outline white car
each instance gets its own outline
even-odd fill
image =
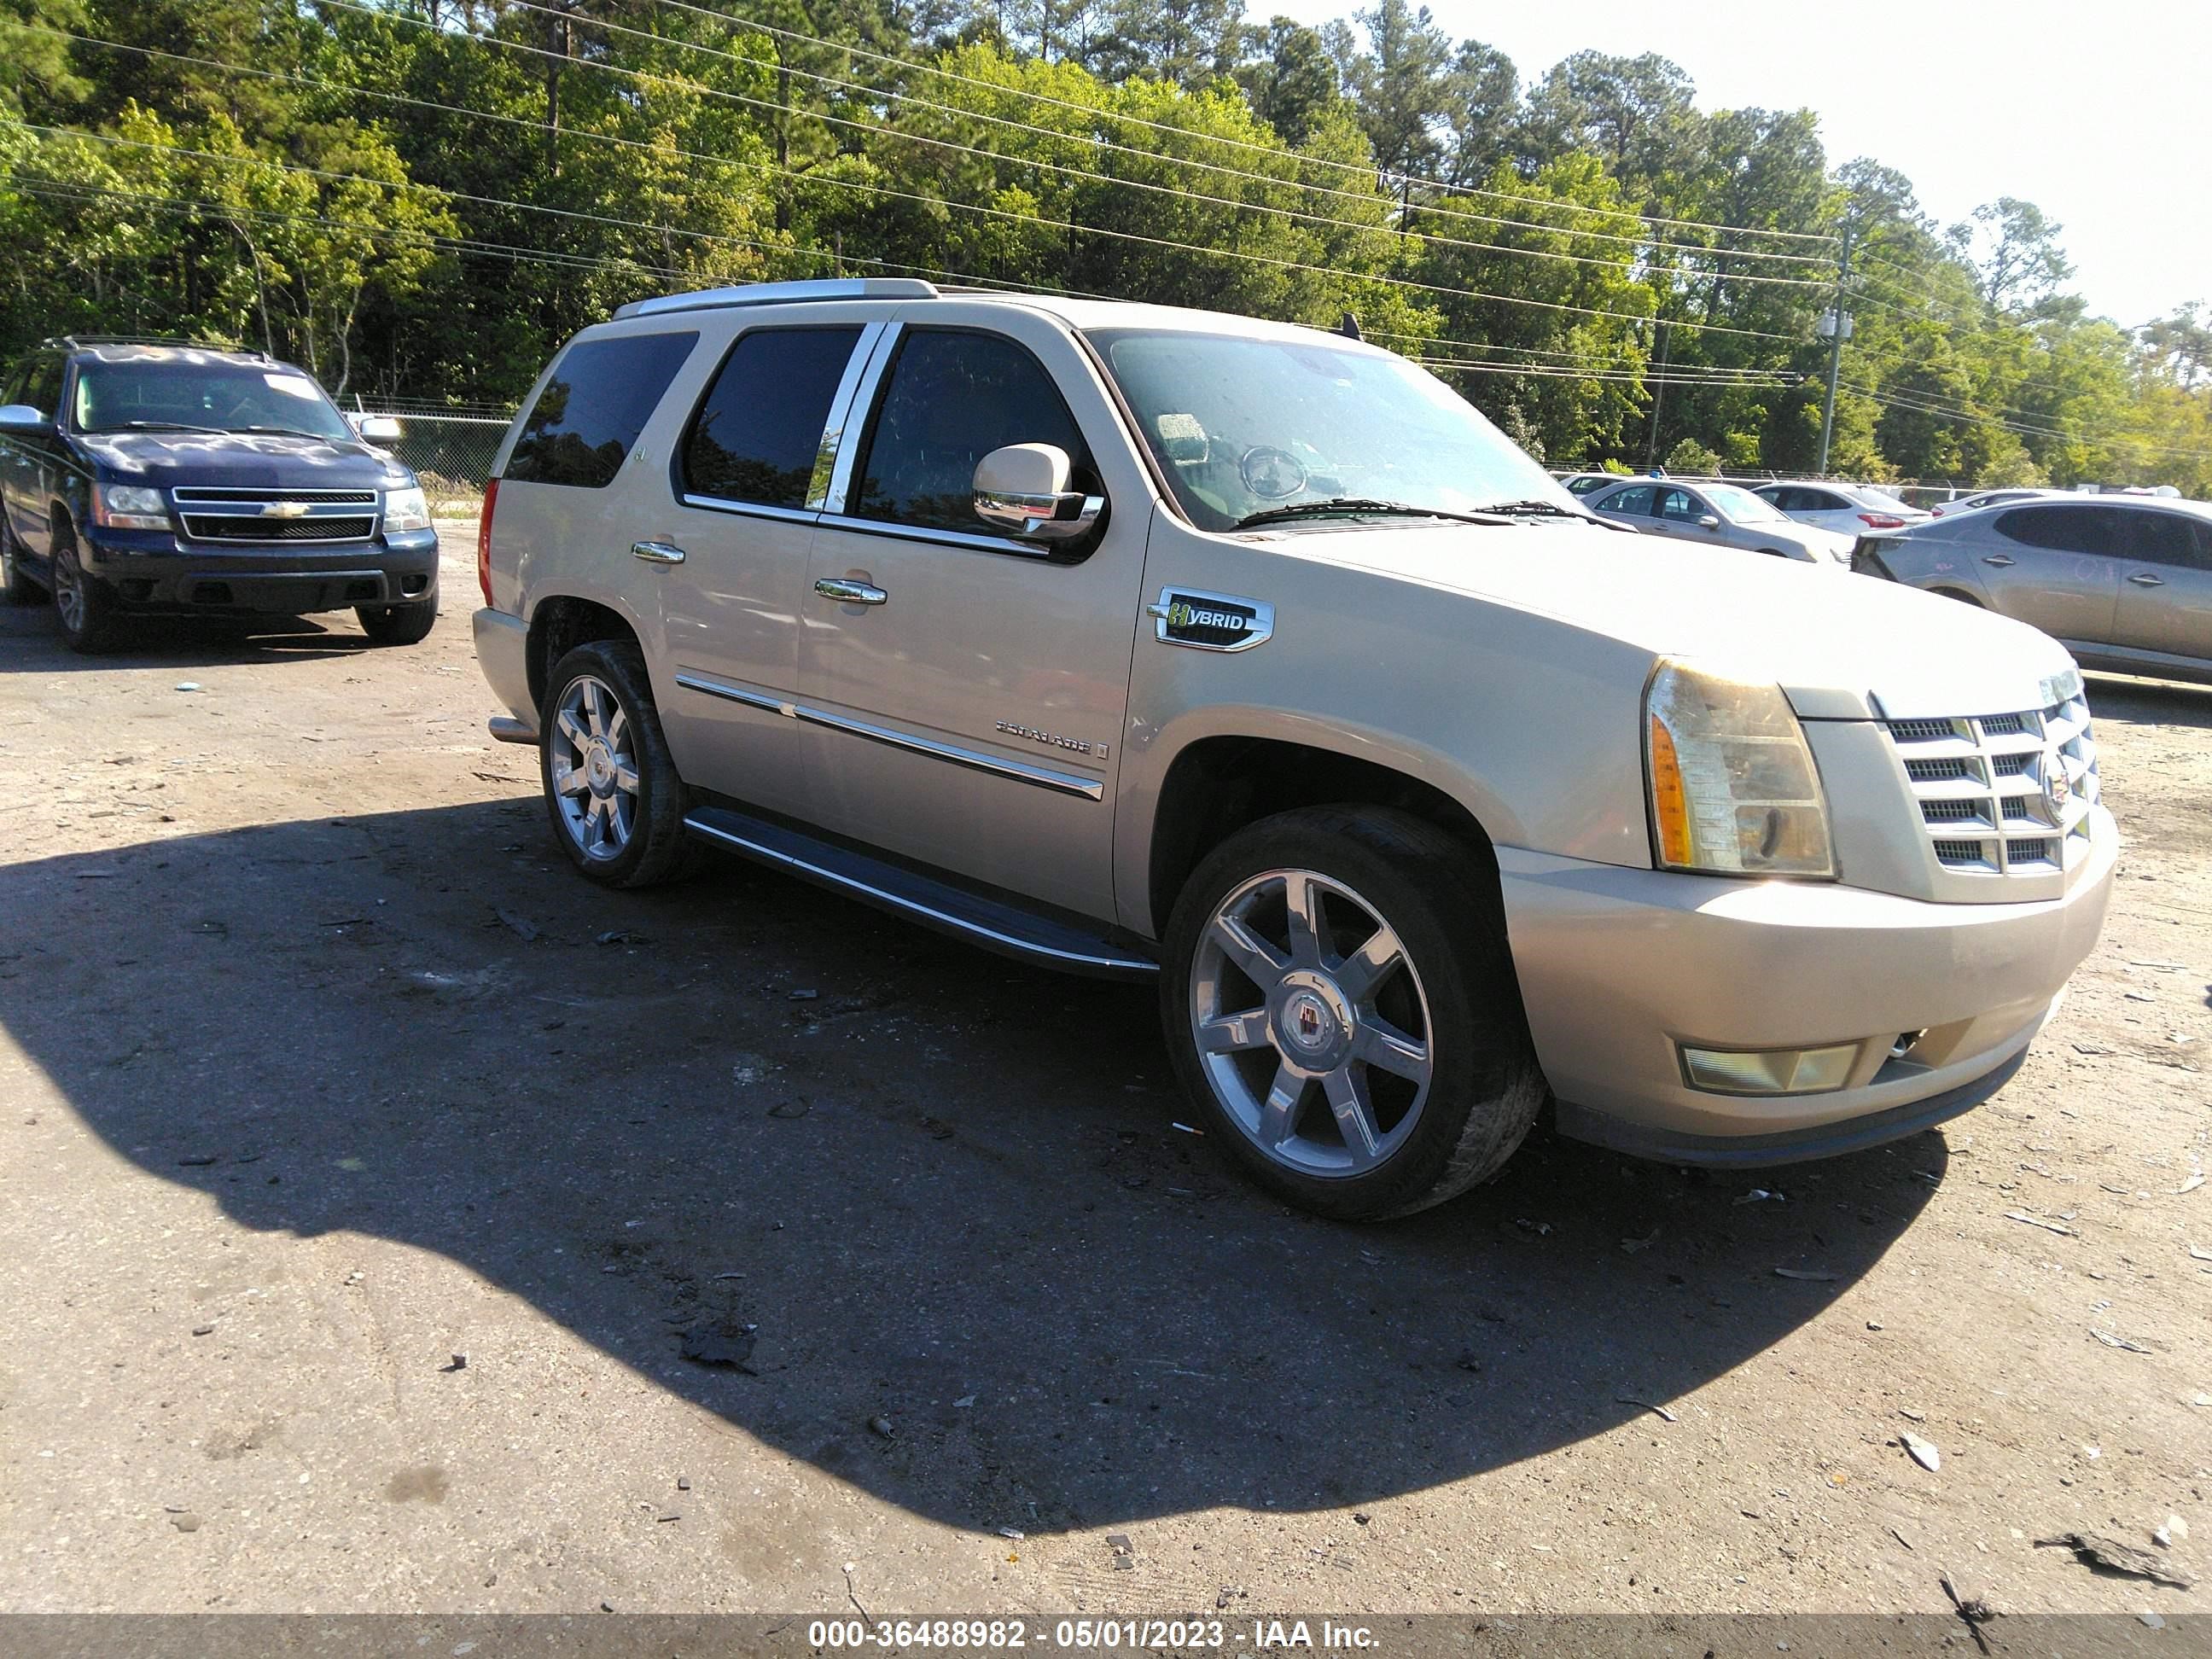
[[[1831,482],[1814,483],[1779,483],[1760,486],[1754,493],[1794,520],[1855,537],[1874,531],[1895,531],[1925,520],[1932,515],[1872,486]]]
[[[1705,482],[1692,484],[1667,478],[1621,479],[1614,488],[1590,493],[1583,501],[1592,512],[1647,533],[1835,567],[1849,563],[1855,538],[1794,521],[1759,495],[1726,483]]]

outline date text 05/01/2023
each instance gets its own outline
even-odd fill
[[[993,1619],[870,1620],[845,1619],[811,1621],[807,1631],[808,1645],[816,1650],[882,1648],[885,1649],[1020,1650],[1033,1646],[1067,1650],[1218,1650],[1235,1646],[1265,1650],[1371,1650],[1376,1644],[1371,1628],[1324,1620],[1251,1620],[1237,1625],[1224,1620],[1073,1618],[1054,1620]]]

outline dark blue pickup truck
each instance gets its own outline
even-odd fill
[[[118,621],[128,613],[280,617],[351,607],[374,642],[415,643],[428,635],[438,611],[438,543],[423,494],[410,470],[365,441],[309,374],[264,354],[196,345],[63,339],[27,355],[0,386],[0,587],[18,604],[51,593],[64,641],[76,650],[96,653],[115,641]]]

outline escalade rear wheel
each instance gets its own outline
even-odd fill
[[[628,641],[603,640],[576,646],[555,665],[543,708],[540,739],[541,777],[556,839],[581,873],[607,886],[631,888],[656,884],[684,872],[690,846],[683,822],[687,794],[662,735],[641,653]]]
[[[1457,839],[1413,816],[1376,808],[1318,808],[1285,813],[1249,826],[1210,854],[1187,883],[1170,918],[1161,989],[1170,1048],[1181,1080],[1235,1156],[1261,1184],[1303,1207],[1340,1219],[1375,1220],[1419,1210],[1454,1196],[1497,1170],[1524,1137],[1544,1097],[1508,953],[1494,873]]]

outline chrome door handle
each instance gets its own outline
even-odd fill
[[[1984,556],[1983,562],[1991,566],[2002,567],[2010,567],[2015,563],[2014,559],[2009,556],[1996,555]]]
[[[2146,586],[2154,586],[2165,585],[2162,579],[2152,574],[2138,572],[2131,574],[2127,578],[2131,583]]]
[[[641,541],[633,544],[631,550],[633,556],[642,561],[656,564],[674,565],[683,563],[687,556],[684,550],[666,543],[653,541]]]
[[[844,603],[868,605],[880,605],[887,602],[888,595],[885,590],[862,580],[843,578],[822,578],[814,583],[814,591],[819,595]]]

